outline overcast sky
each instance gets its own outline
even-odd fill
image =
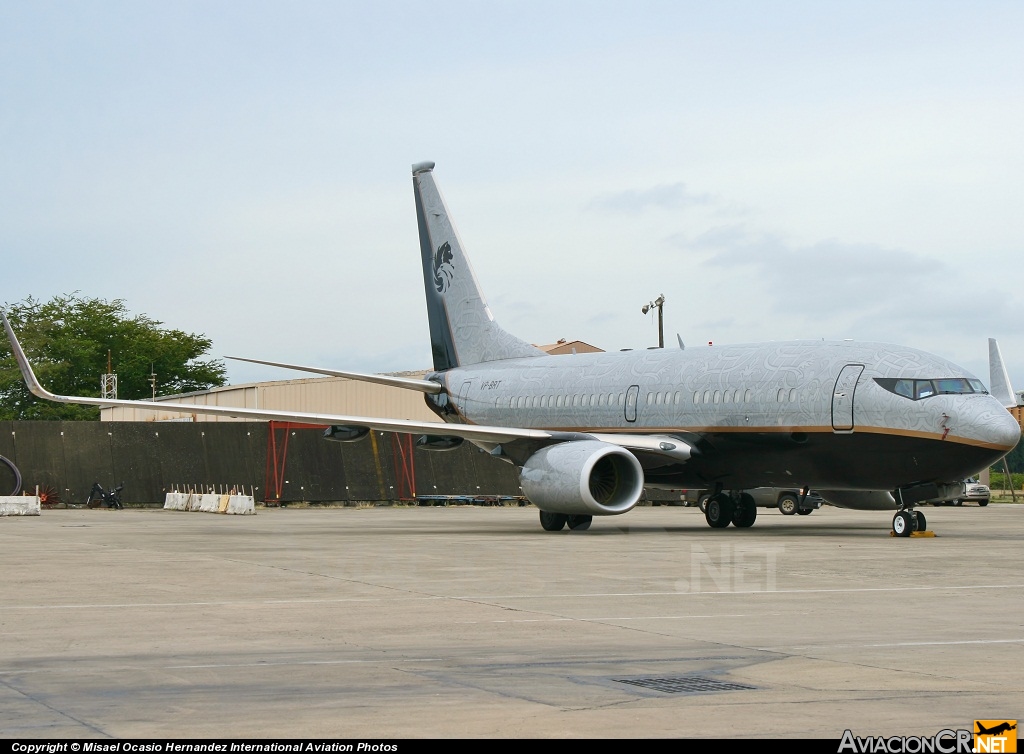
[[[129,310],[213,339],[215,356],[237,355],[375,372],[427,368],[430,357],[410,169],[412,162],[436,160],[435,173],[498,322],[531,343],[578,338],[610,351],[657,344],[657,321],[641,305],[664,293],[667,346],[680,334],[688,346],[769,340],[854,338],[911,345],[950,358],[988,382],[986,337],[998,337],[1015,387],[1024,390],[1024,3],[1018,2],[444,2],[0,2],[0,303],[71,292],[126,301]],[[282,370],[228,362],[232,383],[296,376]]]

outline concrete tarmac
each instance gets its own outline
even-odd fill
[[[970,728],[973,720],[1024,718],[1024,506],[924,508],[935,539],[890,538],[891,514],[823,509],[807,517],[762,510],[752,530],[710,530],[696,509],[653,507],[595,521],[589,532],[543,533],[534,508],[261,509],[255,518],[150,510],[48,510],[33,518],[0,518],[0,738],[298,737],[379,739],[417,737],[810,737],[931,735],[944,728]]]

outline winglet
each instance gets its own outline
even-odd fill
[[[1008,374],[1005,368],[997,341],[993,338],[989,338],[990,393],[1007,408],[1011,408],[1017,405],[1016,397],[1013,391]]]
[[[54,395],[42,387],[35,375],[24,351],[3,311],[0,311],[0,316],[7,334],[13,354],[18,363],[24,379],[30,391],[39,398],[54,401],[62,401],[62,397]]]

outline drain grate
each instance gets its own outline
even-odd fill
[[[711,678],[695,676],[687,676],[685,677],[645,678],[633,679],[613,679],[615,682],[637,686],[667,693],[703,693],[744,690],[753,690],[757,687],[743,684],[721,681]]]

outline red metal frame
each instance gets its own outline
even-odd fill
[[[396,481],[396,491],[398,500],[416,500],[413,443],[412,435],[392,433],[391,437]]]
[[[286,467],[288,443],[291,430],[301,429],[306,430],[316,429],[321,430],[325,429],[328,425],[321,425],[282,421],[268,421],[268,440],[266,460],[264,495],[264,502],[274,503],[280,500],[283,489],[285,468]],[[278,431],[284,432],[282,441],[278,440]]]

